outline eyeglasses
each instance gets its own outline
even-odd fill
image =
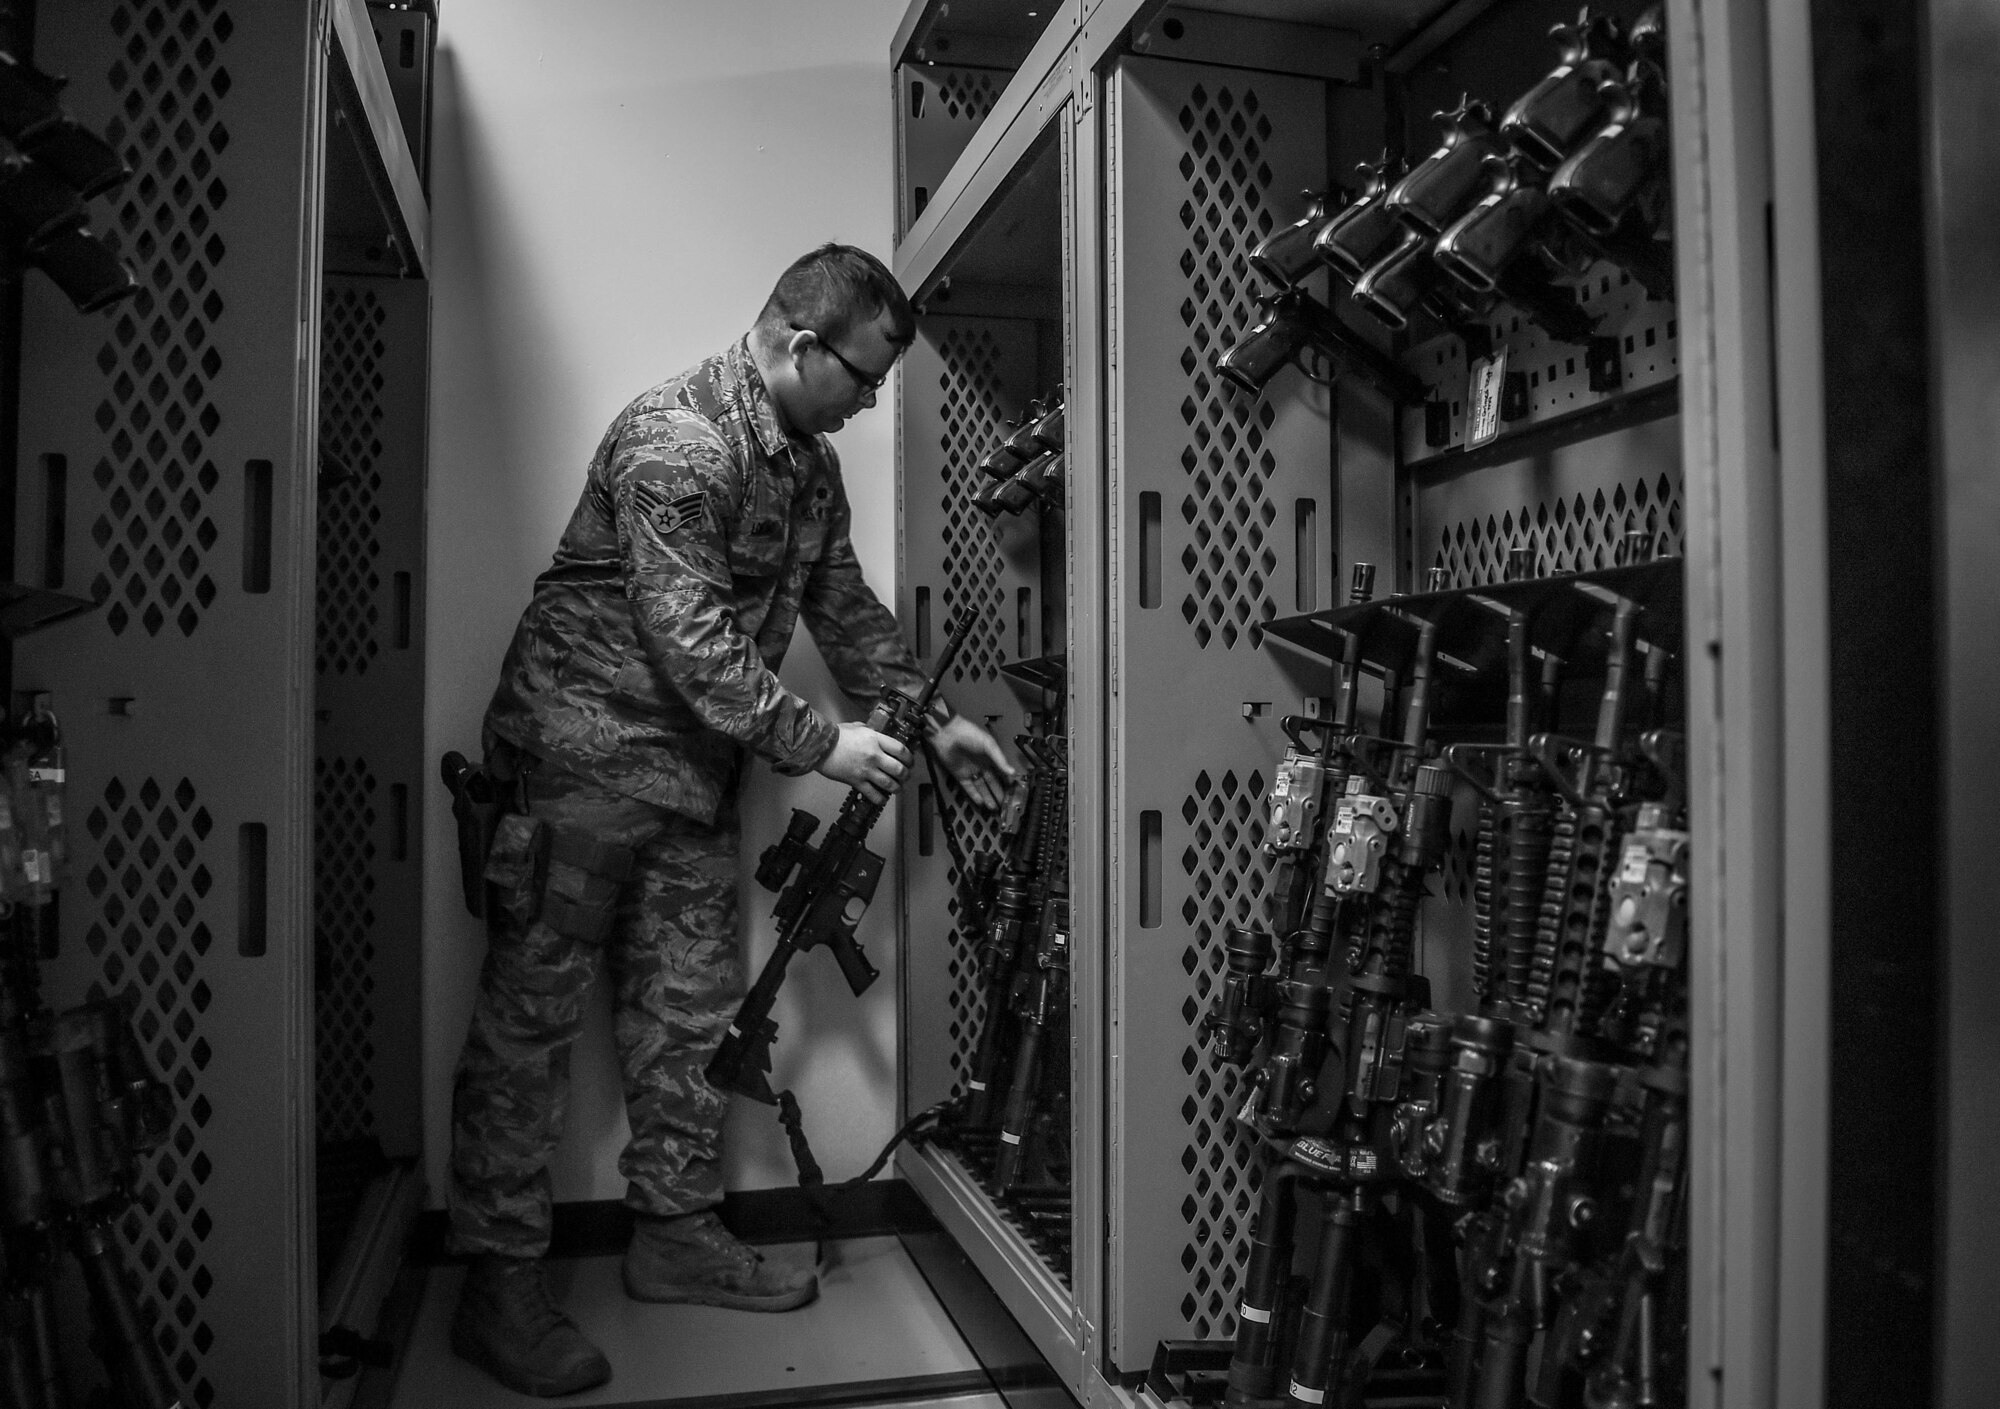
[[[885,371],[879,378],[872,378],[841,354],[819,330],[793,324],[795,331],[808,331],[813,333],[818,345],[838,362],[855,382],[863,395],[871,395],[882,389],[888,380],[889,372]]]

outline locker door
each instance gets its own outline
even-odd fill
[[[70,78],[66,107],[115,142],[135,174],[102,215],[143,288],[106,315],[81,317],[38,275],[26,286],[21,451],[26,502],[61,484],[62,554],[41,562],[46,518],[24,513],[21,556],[47,583],[100,601],[97,613],[19,643],[16,684],[52,693],[67,735],[74,866],[63,896],[62,954],[44,970],[52,1004],[115,993],[133,1002],[144,1043],[178,1103],[169,1144],[149,1159],[121,1233],[170,1367],[191,1405],[301,1403],[310,1362],[302,1300],[312,1267],[300,1211],[308,1206],[313,577],[317,180],[324,43],[311,5],[258,0],[78,0],[41,9],[36,59]]]
[[[1261,402],[1231,393],[1210,370],[1210,356],[1254,323],[1257,282],[1244,260],[1258,239],[1294,214],[1295,193],[1324,179],[1324,85],[1302,79],[1155,59],[1121,63],[1111,94],[1110,299],[1111,784],[1111,1221],[1110,1356],[1121,1370],[1143,1369],[1159,1340],[1232,1336],[1237,1286],[1255,1200],[1256,1161],[1232,1124],[1242,1073],[1215,1060],[1198,1027],[1222,974],[1227,928],[1257,921],[1270,866],[1262,853],[1264,792],[1286,747],[1277,720],[1325,689],[1323,668],[1294,679],[1279,653],[1260,649],[1262,622],[1330,601],[1330,397],[1292,372]]]

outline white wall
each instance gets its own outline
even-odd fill
[[[723,347],[747,328],[781,269],[826,238],[889,254],[892,139],[888,47],[905,0],[566,0],[463,0],[443,8],[432,159],[434,329],[428,551],[427,755],[476,750],[479,722],[511,630],[575,503],[589,456],[609,419],[634,395]],[[796,965],[781,1006],[777,1084],[793,1086],[830,1179],[855,1173],[894,1129],[893,877],[887,877],[862,936],[884,977],[857,1003],[823,953]],[[448,800],[433,779],[426,800],[424,1100],[428,1174],[435,1202],[447,1168],[450,1083],[485,946],[482,931],[460,905]],[[569,1128],[553,1169],[558,1200],[622,1197],[614,1160],[626,1137],[603,985],[574,1059]],[[894,590],[893,404],[887,396],[839,435],[860,560],[885,601]],[[780,833],[793,805],[830,819],[842,792],[824,779],[780,780],[758,763],[744,797],[747,858]],[[795,1179],[773,1112],[740,1099],[730,1123],[727,1174],[730,1188],[774,1187]],[[841,718],[843,703],[803,632],[784,670],[790,686]],[[752,974],[770,949],[770,896],[752,885],[746,863],[741,886]]]

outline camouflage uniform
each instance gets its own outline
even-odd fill
[[[743,994],[737,930],[735,789],[748,748],[794,776],[812,770],[831,750],[838,730],[775,677],[801,615],[843,691],[865,705],[890,686],[914,694],[923,679],[893,618],[864,583],[848,537],[849,513],[835,454],[825,437],[787,437],[744,342],[637,398],[611,425],[591,462],[581,500],[515,634],[485,723],[489,754],[525,753],[528,815],[636,850],[636,865],[620,889],[607,949],[616,988],[616,1030],[633,1138],[619,1161],[632,1207],[655,1214],[696,1211],[720,1200],[719,1132],[727,1101],[700,1074]],[[451,1211],[456,1250],[536,1256],[546,1249],[550,1205],[545,1164],[561,1131],[569,1052],[599,960],[598,947],[519,916],[497,920],[454,1093]]]

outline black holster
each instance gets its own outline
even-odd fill
[[[463,899],[469,913],[476,918],[486,917],[485,871],[497,831],[514,793],[511,778],[504,787],[487,766],[475,766],[455,750],[444,755],[440,764],[440,777],[452,796],[452,807],[457,830]]]

